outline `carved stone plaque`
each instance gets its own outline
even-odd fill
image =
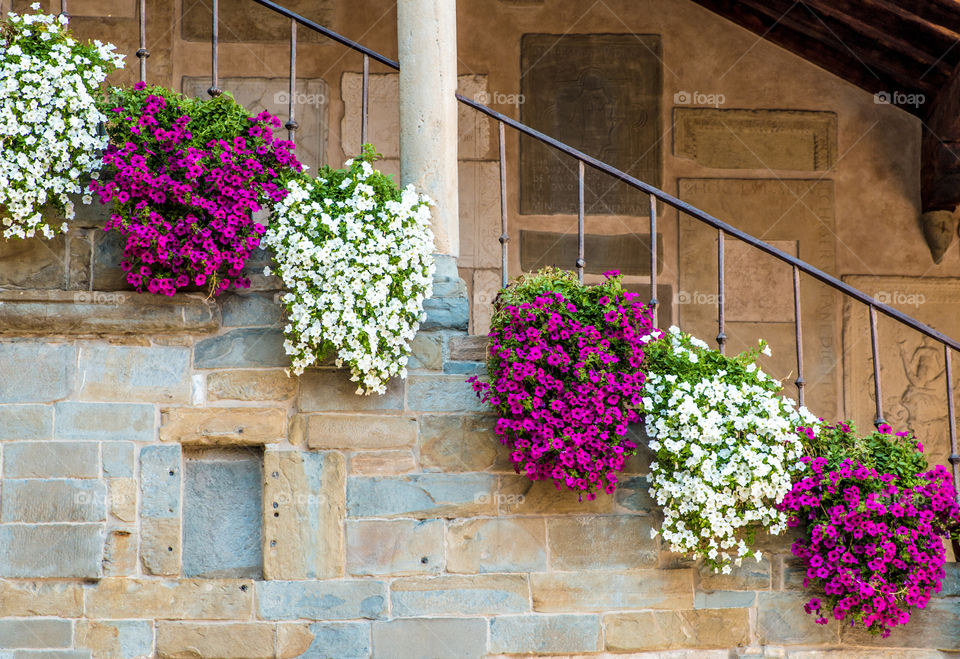
[[[622,274],[646,276],[650,274],[650,247],[649,234],[628,234],[614,235],[586,234],[584,238],[585,274],[600,274],[612,270],[619,270]],[[578,254],[578,238],[577,234],[540,231],[522,230],[520,236],[521,267],[524,272],[531,272],[547,266],[553,266],[568,270],[574,270]],[[663,250],[662,235],[658,234],[658,272],[663,272]]]
[[[944,353],[942,344],[878,313],[878,342],[884,419],[897,431],[911,430],[924,446],[929,464],[947,464],[949,444]],[[954,338],[960,335],[960,316],[957,312],[957,303],[960,298],[960,279],[883,276],[847,276],[843,281]],[[862,431],[870,431],[876,414],[875,407],[872,350],[868,309],[860,303],[848,302],[844,304],[844,385],[847,416],[852,417]],[[960,372],[954,352],[954,391],[960,394]]]
[[[680,179],[679,198],[803,260],[828,273],[835,273],[833,181],[826,180],[712,179]],[[728,355],[756,345],[759,338],[769,341],[774,356],[762,360],[763,367],[774,376],[783,379],[787,395],[794,397],[797,371],[791,266],[728,236],[725,242],[725,306]],[[840,298],[832,289],[806,276],[801,276],[801,296],[806,404],[819,415],[832,419],[839,412],[840,342]],[[714,345],[717,334],[717,231],[693,218],[681,214],[679,225],[680,282],[677,303],[680,326]]]
[[[295,116],[299,126],[295,134],[296,154],[301,163],[309,167],[308,173],[315,174],[319,166],[326,162],[326,153],[328,96],[327,85],[323,79],[297,79],[295,103]],[[230,92],[239,103],[252,112],[257,113],[265,109],[277,116],[285,123],[288,117],[289,87],[289,78],[257,78],[238,77],[220,79],[220,87],[224,90]],[[183,77],[182,94],[197,97],[207,97],[207,90],[211,84],[211,77]],[[281,127],[276,133],[286,139],[287,131]]]
[[[674,108],[674,155],[691,159],[707,167],[729,169],[827,170],[835,165],[837,146],[837,116],[831,112],[694,108]]]
[[[218,32],[220,41],[245,43],[287,41],[290,34],[290,20],[280,14],[245,0],[220,0],[218,16],[219,20]],[[182,38],[187,41],[209,41],[212,33],[212,0],[198,0],[182,3]],[[281,5],[325,27],[330,27],[335,13],[335,0],[287,0]],[[312,30],[300,27],[297,34],[297,42],[310,43],[325,42],[327,38]]]
[[[659,186],[661,178],[660,127],[660,107],[662,80],[660,37],[655,35],[609,35],[601,34],[555,35],[530,34],[523,37],[521,49],[522,121],[540,131],[653,185]],[[577,212],[577,164],[575,160],[531,138],[521,139],[521,214],[561,214]],[[586,212],[592,214],[647,215],[649,197],[587,166],[584,186]]]

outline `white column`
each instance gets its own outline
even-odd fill
[[[399,97],[401,184],[406,185],[412,183],[418,190],[430,196],[437,204],[433,209],[433,226],[438,254],[458,257],[459,247],[458,182],[458,110],[455,95],[457,79],[456,0],[398,0],[398,37],[400,70]]]

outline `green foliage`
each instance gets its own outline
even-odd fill
[[[911,487],[926,482],[917,476],[929,469],[928,462],[919,450],[917,439],[907,432],[892,433],[889,426],[881,425],[880,429],[888,432],[874,431],[864,437],[858,434],[853,423],[849,421],[832,426],[824,425],[818,434],[804,434],[804,445],[806,456],[826,458],[829,470],[836,470],[844,460],[851,459],[882,474],[891,474],[898,477],[905,486]]]

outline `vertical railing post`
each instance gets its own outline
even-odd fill
[[[506,288],[508,284],[508,243],[509,239],[507,223],[507,200],[506,177],[505,138],[505,128],[502,121],[498,121],[499,153],[500,195],[501,227],[501,233],[499,237],[499,241],[501,245],[501,287]]]
[[[585,229],[584,224],[584,164],[582,160],[578,160],[578,257],[576,261],[576,267],[579,281],[583,283],[585,262],[584,253],[584,233]]]
[[[60,16],[64,16],[68,19],[70,18],[70,14],[68,12],[67,4],[67,0],[60,0]]]
[[[724,247],[725,239],[725,235],[722,229],[718,229],[718,334],[716,338],[718,345],[718,349],[722,355],[725,351],[725,345],[727,337],[725,333],[725,268],[724,263],[725,251]]]
[[[139,60],[139,79],[142,83],[146,81],[146,59],[151,55],[146,47],[146,39],[145,0],[139,0],[139,5],[138,9],[139,15],[139,48],[136,53]]]
[[[872,349],[874,384],[874,390],[876,406],[876,416],[874,422],[875,427],[879,428],[880,425],[886,423],[883,416],[882,393],[880,370],[876,308],[870,304],[869,309]]]
[[[657,199],[653,194],[649,194],[649,201],[650,253],[650,280],[651,292],[649,305],[653,328],[658,327],[657,316],[657,309],[658,305],[657,292],[657,269],[658,265],[657,248]]]
[[[296,90],[296,61],[297,39],[297,24],[296,20],[291,19],[290,43],[289,54],[289,81],[288,90],[289,94],[288,103],[288,120],[285,125],[288,132],[288,140],[293,142],[295,138],[295,132],[299,126],[295,118]]]
[[[804,398],[804,389],[805,381],[803,377],[803,344],[802,321],[801,309],[799,268],[794,265],[793,270],[794,305],[795,319],[797,377],[795,381],[795,385],[797,389],[798,403],[801,407],[805,405]]]
[[[364,53],[363,58],[362,87],[361,110],[361,145],[366,144],[368,140],[369,90],[369,56]]]
[[[211,56],[212,82],[211,86],[208,90],[208,94],[212,97],[216,97],[221,95],[222,91],[219,86],[218,53],[219,41],[218,31],[219,27],[218,17],[219,11],[219,0],[212,0],[212,27]]]
[[[953,483],[956,497],[960,502],[960,454],[958,454],[954,395],[951,356],[951,350],[949,346],[944,344],[946,388],[948,408],[948,422],[950,446],[951,452],[948,459],[952,468]]]

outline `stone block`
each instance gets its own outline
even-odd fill
[[[168,580],[128,578],[105,578],[86,591],[85,614],[89,619],[120,619],[129,617],[132,611],[141,619],[188,619],[227,620],[250,619],[253,609],[253,581],[240,579],[190,579]]]
[[[607,517],[577,517],[548,519],[547,526],[551,568],[563,570],[596,569],[623,569],[654,566],[658,559],[658,542],[650,537],[650,530],[653,522],[652,518],[632,516],[611,516]]]
[[[83,650],[47,649],[23,649],[9,655],[1,655],[6,659],[11,656],[14,659],[92,659],[89,651]]]
[[[221,314],[224,327],[270,327],[277,326],[280,321],[282,306],[274,294],[253,292],[244,293],[232,292],[222,296],[218,300],[221,306]]]
[[[53,432],[53,407],[46,405],[0,405],[0,441],[11,440],[32,440],[49,439]]]
[[[141,515],[145,518],[167,519],[179,517],[181,502],[181,448],[177,445],[151,445],[143,448],[140,453]]]
[[[417,423],[414,418],[406,417],[365,415],[322,414],[305,416],[306,424],[305,428],[306,442],[310,448],[323,449],[375,449],[409,447],[417,441]]]
[[[95,578],[99,576],[103,542],[103,529],[101,524],[8,524],[0,526],[0,546],[5,548],[0,554],[0,576],[15,578]]]
[[[392,656],[398,659],[430,659],[436,657],[463,659],[478,658],[485,656],[486,639],[486,622],[480,618],[430,618],[426,619],[398,619],[387,622],[374,622],[372,631],[374,656]]]
[[[66,237],[68,257],[66,289],[71,290],[90,290],[92,269],[91,263],[92,259],[92,237],[90,232],[82,230],[71,230]]]
[[[434,333],[419,332],[414,338],[410,346],[411,351],[408,363],[408,370],[440,370],[442,366],[442,337]]]
[[[302,656],[306,659],[324,659],[328,657],[335,657],[339,659],[369,659],[372,653],[371,644],[371,626],[369,622],[327,622],[310,624],[309,631],[313,636],[313,640]]]
[[[808,598],[804,593],[775,592],[771,593],[759,593],[756,629],[757,640],[764,644],[818,644],[837,643],[839,639],[839,623],[831,621],[826,625],[816,625],[814,616],[806,614],[803,609],[803,605]]]
[[[209,400],[268,401],[279,401],[288,400],[297,394],[298,380],[287,375],[283,370],[235,370],[212,372],[207,375],[207,393]]]
[[[441,297],[435,296],[424,301],[423,308],[426,314],[426,319],[421,323],[420,330],[435,330],[442,329],[463,331],[468,328],[469,320],[469,300],[464,296],[451,296]]]
[[[27,239],[0,239],[0,287],[19,289],[59,289],[65,285],[65,237],[61,235],[49,240],[39,237]]]
[[[349,477],[347,484],[347,514],[351,517],[409,517],[420,518],[476,516],[495,513],[496,507],[495,489],[497,477],[487,474],[417,474],[409,476],[383,477]]]
[[[222,39],[224,43],[277,42],[286,43],[289,37],[289,24],[280,14],[260,7],[251,8],[240,0],[227,0],[220,6]],[[212,12],[210,3],[204,2],[196,5],[184,6],[182,10],[181,29],[182,38],[187,41],[209,42],[211,33],[211,22]],[[334,3],[330,0],[311,1],[307,0],[292,0],[286,6],[292,11],[312,19],[323,26],[331,26],[336,16]],[[311,30],[303,29],[298,32],[298,39],[303,43],[327,43],[327,38]]]
[[[385,476],[411,473],[419,470],[411,450],[388,450],[386,451],[364,451],[353,453],[350,458],[350,476]]]
[[[118,266],[124,259],[124,251],[125,239],[118,231],[97,231],[92,235],[93,241],[92,253],[93,287],[101,291],[131,291],[135,288],[126,281],[126,273]]]
[[[140,545],[140,556],[144,571],[148,574],[160,576],[178,576],[181,571],[181,520],[177,518],[143,518],[141,522]]]
[[[747,608],[755,606],[757,594],[755,591],[728,591],[719,590],[703,592],[699,591],[694,594],[694,608],[699,609]]]
[[[515,475],[502,475],[500,481],[500,490],[498,497],[500,513],[506,515],[572,514],[577,515],[610,513],[614,511],[614,497],[599,491],[597,498],[591,501],[585,499],[581,500],[580,493],[565,488],[558,490],[551,481],[532,481],[525,476]]]
[[[132,477],[134,473],[134,465],[136,457],[136,446],[131,442],[108,442],[101,445],[101,457],[104,475],[108,477],[118,477],[125,478]]]
[[[155,437],[155,409],[153,405],[132,403],[100,403],[62,402],[56,404],[55,412],[56,416],[54,434],[57,439],[110,441],[115,440],[142,441],[153,441]]]
[[[64,442],[54,441],[32,442],[13,442],[5,445],[3,451],[3,473],[5,478],[98,478],[100,474],[97,444],[92,442]]]
[[[495,161],[459,162],[459,177],[460,257],[457,264],[464,268],[499,268],[501,261],[501,245],[499,241],[501,230],[501,207],[499,171],[499,163]]]
[[[333,620],[362,618],[369,619],[380,619],[386,616],[387,587],[383,581],[361,580],[317,581],[257,581],[257,600],[259,617],[266,620],[298,619]]]
[[[83,609],[83,591],[80,583],[72,582],[10,581],[2,580],[0,584],[0,617],[5,618],[41,616],[57,616],[67,618],[81,617]]]
[[[265,444],[279,442],[286,438],[286,410],[278,408],[231,408],[212,407],[208,408],[169,408],[161,411],[160,441],[177,442],[183,445],[223,446],[228,445],[240,446]]]
[[[501,275],[499,271],[492,270],[476,269],[472,275],[471,300],[472,300],[471,313],[470,334],[486,336],[490,331],[494,308],[494,302],[501,288]]]
[[[494,471],[513,471],[509,458],[509,449],[501,443],[494,431],[495,417],[475,415],[422,415],[420,419],[420,432],[419,445],[420,463],[424,471],[457,472]]]
[[[283,347],[284,339],[282,330],[273,328],[242,328],[228,331],[220,335],[199,341],[194,348],[194,367],[202,369],[217,368],[281,367],[289,366],[290,360]]]
[[[960,648],[960,630],[956,624],[960,610],[960,602],[955,598],[936,598],[931,600],[923,610],[911,610],[909,623],[895,628],[887,639],[865,632],[860,624],[851,627],[847,624],[840,623],[840,639],[844,645],[863,646],[875,648],[900,648],[937,649],[947,656],[953,656]],[[812,620],[802,609],[802,601],[797,600],[800,606],[799,615]],[[761,608],[764,600],[761,594]],[[874,650],[878,655],[880,650]]]
[[[619,270],[623,275],[648,276],[650,272],[650,235],[638,233],[622,234],[585,234],[584,239],[585,274],[600,275],[611,270]],[[575,267],[579,252],[578,234],[530,230],[521,230],[520,235],[520,255],[521,269],[526,272],[532,272],[548,266],[571,270]],[[657,259],[658,273],[663,271],[663,235],[657,234]]]
[[[622,478],[622,476],[614,495],[615,509],[622,512],[643,513],[648,514],[656,510],[657,505],[649,493],[650,484],[645,477]]]
[[[157,625],[157,655],[162,659],[275,659],[275,628],[273,624],[252,622],[223,624],[161,621]]]
[[[6,479],[3,483],[2,507],[0,505],[0,520],[6,523],[13,522],[31,522],[38,523],[61,522],[95,522],[104,521],[106,517],[106,490],[102,482],[87,480],[55,479],[36,479],[24,480]]]
[[[108,532],[104,548],[102,565],[104,576],[110,577],[115,576],[132,576],[137,574],[138,566],[138,535],[135,529],[120,528],[111,530]]]
[[[714,572],[706,567],[701,568],[698,587],[703,590],[770,590],[771,568],[769,557],[764,557],[759,561],[752,558],[745,559],[740,567],[733,566],[730,574],[725,574]]]
[[[452,335],[449,341],[449,356],[450,360],[459,361],[472,361],[485,362],[487,358],[487,351],[489,344],[489,339],[484,336],[470,336]]]
[[[443,370],[444,374],[459,375],[466,377],[475,375],[480,376],[486,376],[487,372],[486,365],[475,362],[462,362],[446,361],[443,366]]]
[[[317,579],[338,577],[344,575],[344,535],[346,466],[342,454],[268,450],[264,454],[264,504],[263,511],[264,557],[263,576],[268,579]]]
[[[357,384],[349,379],[349,372],[344,370],[319,369],[307,371],[300,379],[299,411],[307,412],[345,411],[349,412],[381,410],[401,410],[403,406],[404,385],[402,380],[394,379],[388,383],[386,393],[382,395],[373,394],[366,396],[356,395]]]
[[[487,410],[475,394],[471,386],[462,376],[451,375],[421,376],[409,376],[407,390],[407,409],[428,412],[482,412]]]
[[[444,523],[441,519],[419,521],[407,520],[348,520],[346,530],[346,558],[347,572],[352,575],[390,575],[440,572],[443,568],[444,552]]]
[[[660,650],[721,648],[728,649],[748,645],[751,639],[750,632],[749,609],[699,609],[675,611],[648,611],[610,614],[603,617],[605,632],[606,649],[612,651],[655,651]]]
[[[0,648],[69,648],[72,643],[72,623],[67,620],[48,618],[36,619],[14,619],[0,620]]]
[[[104,401],[186,403],[190,400],[191,387],[190,376],[190,349],[185,347],[93,345],[81,345],[79,356],[80,396],[83,400]]]
[[[76,349],[73,345],[49,343],[0,341],[0,372],[21,374],[16,378],[4,378],[0,383],[0,403],[47,402],[58,400],[69,396],[73,390],[75,375]],[[22,407],[19,412],[26,413],[30,408]]]
[[[494,615],[530,612],[530,587],[524,575],[479,575],[474,576],[449,576],[404,578],[393,581],[391,585],[392,614],[397,617],[409,617],[455,615]]]
[[[153,647],[154,633],[152,620],[125,620],[97,621],[83,620],[77,622],[76,635],[76,643],[78,647],[89,650],[97,657],[113,659],[145,659],[153,656]]]
[[[651,569],[625,572],[599,571],[537,573],[530,575],[534,611],[550,612],[606,611],[620,609],[687,609],[693,607],[693,575],[690,569],[658,570]]]
[[[452,522],[449,526],[447,536],[447,571],[457,573],[515,572],[530,572],[546,570],[547,561],[546,522],[539,518],[501,518],[494,519],[460,520]]]
[[[593,652],[601,649],[599,616],[595,615],[508,615],[495,617],[490,620],[490,635],[489,648],[490,652],[509,653],[560,653]]]
[[[296,657],[303,657],[315,639],[315,635],[311,632],[308,623],[278,623],[277,628],[276,659],[292,659]]]
[[[263,558],[262,549],[262,469],[261,456],[242,450],[208,457],[202,452],[188,455],[184,468],[183,517],[183,574],[187,577],[261,577]]]

